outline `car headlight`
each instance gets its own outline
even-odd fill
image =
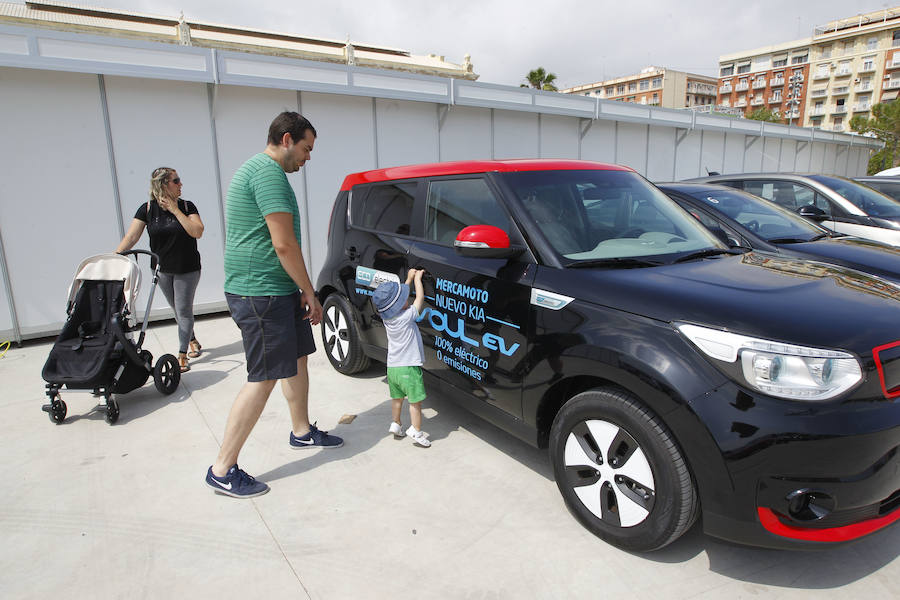
[[[859,363],[853,355],[841,351],[807,347],[766,340],[690,324],[676,324],[677,329],[703,352],[714,359],[728,363],[741,362],[739,371],[747,385],[768,395],[795,400],[826,400],[841,394],[862,380],[862,371]]]

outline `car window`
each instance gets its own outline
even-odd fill
[[[707,190],[688,193],[694,198],[704,203],[712,210],[731,218],[766,240],[774,240],[787,238],[808,240],[820,236],[825,230],[807,221],[795,213],[776,204],[744,192],[729,190]],[[815,193],[810,191],[810,197],[814,197]]]
[[[889,218],[895,218],[900,217],[900,202],[893,199],[869,187],[856,182],[838,177],[814,175],[810,178],[830,188],[848,200],[867,215],[876,217]]]
[[[773,202],[793,212],[797,211],[800,207],[813,204],[830,214],[831,210],[826,200],[822,198],[812,189],[807,186],[787,181],[769,180],[749,180],[744,182],[744,191]]]
[[[410,226],[417,183],[413,182],[394,183],[373,185],[361,201],[351,201],[351,223],[355,226],[390,233],[408,235],[410,231]]]
[[[742,237],[734,230],[705,212],[692,206],[684,201],[676,199],[676,201],[715,235],[722,243],[739,245]]]
[[[502,206],[484,179],[480,178],[466,179],[436,180],[430,181],[426,202],[426,220],[425,239],[442,243],[452,245],[459,231],[467,226],[480,224],[496,226],[510,233],[510,220]]]
[[[722,243],[700,223],[677,205],[661,191],[633,172],[597,170],[559,170],[555,171],[531,171],[503,174],[504,178],[520,202],[523,209],[557,253],[571,260],[585,260],[675,255],[707,248],[723,248]]]
[[[859,182],[867,186],[872,188],[896,200],[900,200],[900,183],[894,182],[886,182],[867,180]]]

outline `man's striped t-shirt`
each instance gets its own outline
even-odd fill
[[[283,268],[275,252],[265,218],[269,214],[279,212],[292,213],[294,233],[299,245],[301,240],[299,211],[294,193],[281,166],[265,153],[259,153],[248,160],[237,170],[229,186],[226,199],[226,233],[224,263],[225,275],[225,292],[249,296],[280,296],[297,292],[297,285]]]

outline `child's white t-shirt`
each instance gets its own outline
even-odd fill
[[[401,366],[422,366],[424,361],[424,350],[421,335],[416,320],[419,316],[414,306],[410,306],[394,318],[383,321],[387,333],[388,343],[387,367]]]

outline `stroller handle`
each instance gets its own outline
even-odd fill
[[[146,255],[150,257],[150,269],[156,271],[159,260],[158,255],[152,252],[147,250],[137,249],[130,250],[117,253],[124,256],[132,255],[136,256],[142,254]]]

